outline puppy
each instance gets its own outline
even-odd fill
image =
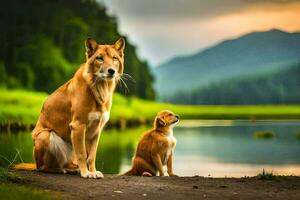
[[[173,127],[179,122],[179,117],[170,111],[160,111],[157,115],[154,121],[154,128],[148,131],[143,135],[138,144],[135,155],[132,162],[132,168],[127,172],[122,175],[151,176],[155,176],[158,170],[160,176],[164,176],[164,172],[163,167],[167,164],[167,171],[170,176],[176,176],[173,172],[173,158],[176,141],[173,135]]]

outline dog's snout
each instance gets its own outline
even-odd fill
[[[115,74],[115,70],[110,68],[111,69],[108,69],[109,76],[110,75],[114,75]]]

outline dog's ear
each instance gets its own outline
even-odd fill
[[[114,47],[117,51],[121,57],[123,57],[125,46],[125,42],[124,38],[120,38],[115,42]]]
[[[161,118],[158,116],[157,115],[156,120],[157,125],[164,126],[166,126],[166,122]]]
[[[92,56],[94,54],[98,44],[97,43],[94,39],[90,38],[88,38],[85,42],[86,54],[88,58]]]

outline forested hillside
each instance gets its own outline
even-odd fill
[[[247,75],[259,75],[268,72],[273,72],[286,67],[296,62],[300,59],[300,32],[291,33],[275,29],[264,32],[253,32],[234,39],[224,41],[214,46],[201,51],[193,55],[181,57],[177,57],[166,63],[159,66],[154,70],[156,77],[156,90],[160,99],[164,99],[173,95],[181,91],[187,92],[204,87],[217,82],[233,79]]]
[[[0,25],[2,30],[0,33],[0,83],[1,87],[14,88],[21,88],[33,90],[44,91],[51,93],[60,85],[71,77],[81,63],[85,62],[84,46],[84,42],[87,37],[93,37],[100,43],[113,43],[121,36],[118,32],[117,21],[115,18],[107,15],[105,7],[99,4],[94,0],[28,0],[24,1],[20,0],[8,0],[0,2]],[[129,74],[135,79],[136,83],[128,81],[129,95],[135,95],[144,98],[153,99],[155,95],[152,85],[153,78],[149,70],[148,64],[137,57],[136,49],[127,39],[125,54],[125,72]]]
[[[240,77],[236,79],[227,81],[222,81],[214,83],[207,87],[201,88],[190,93],[186,92],[183,94],[179,94],[167,100],[174,103],[189,104],[228,104],[226,105],[235,104],[300,104],[300,63],[289,66],[285,69],[270,73],[259,75],[261,76],[248,76]]]

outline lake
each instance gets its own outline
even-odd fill
[[[253,122],[249,121],[211,120],[187,120],[181,122],[174,130],[174,134],[177,139],[177,145],[175,151],[174,166],[174,170],[178,175],[187,176],[192,176],[197,175],[201,176],[222,177],[234,177],[255,176],[264,169],[269,172],[282,175],[300,175],[300,139],[297,139],[297,135],[300,131],[300,121],[259,121]],[[119,173],[124,172],[129,169],[135,147],[140,136],[149,127],[139,127],[122,131],[113,129],[104,131],[101,137],[97,157],[97,168],[105,173]],[[9,161],[16,160],[16,162],[32,162],[32,147],[31,134],[28,132],[22,133],[0,133],[0,165],[5,166]],[[256,139],[253,134],[258,131],[270,131],[274,133],[274,137],[269,139]]]

